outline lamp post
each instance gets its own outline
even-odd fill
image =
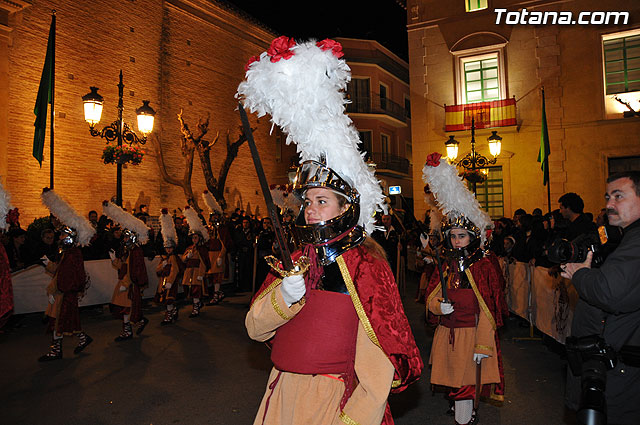
[[[450,162],[467,170],[474,171],[485,169],[490,165],[495,164],[501,151],[501,145],[502,137],[498,136],[497,131],[492,131],[492,134],[488,137],[489,151],[494,158],[490,159],[478,153],[475,148],[475,122],[473,117],[471,123],[471,151],[456,163],[458,152],[459,142],[451,135],[445,143],[447,156]],[[474,195],[476,194],[476,185],[478,181],[468,179],[472,184]]]
[[[103,106],[103,98],[98,92],[98,88],[92,86],[89,93],[82,97],[84,108],[85,121],[89,123],[89,131],[92,136],[104,138],[109,142],[117,141],[117,146],[122,147],[124,141],[130,145],[137,144],[145,144],[147,139],[147,135],[152,131],[154,122],[155,111],[149,105],[149,100],[143,100],[143,105],[136,109],[138,128],[143,136],[139,138],[123,120],[123,91],[124,87],[122,70],[120,70],[118,88],[119,92],[118,111],[118,116],[117,120],[100,130],[96,130],[94,126],[100,122]],[[122,162],[117,160],[116,195],[116,204],[122,207]]]

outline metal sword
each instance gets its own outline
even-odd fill
[[[238,102],[238,107],[242,123],[243,131],[248,143],[255,167],[270,218],[272,222],[274,232],[278,243],[281,255],[280,259],[286,271],[294,271],[294,264],[292,260],[291,253],[288,247],[282,226],[278,214],[277,208],[274,202],[269,188],[261,161],[246,112],[242,104]]]

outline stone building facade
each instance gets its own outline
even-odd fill
[[[124,77],[124,122],[137,129],[135,111],[145,98],[157,112],[152,136],[160,140],[169,174],[181,178],[185,170],[180,150],[180,126],[176,116],[182,111],[184,120],[196,134],[198,121],[210,118],[209,132],[205,138],[210,141],[219,133],[219,139],[210,152],[215,176],[226,156],[226,137],[236,141],[240,133],[240,121],[234,96],[249,58],[265,50],[276,35],[268,28],[226,5],[206,0],[106,0],[84,1],[60,0],[0,1],[0,160],[0,178],[12,197],[13,204],[20,208],[22,225],[26,227],[34,218],[48,214],[39,198],[42,188],[49,185],[49,135],[47,131],[42,169],[32,155],[35,116],[33,112],[45,55],[52,9],[57,16],[55,106],[54,189],[79,211],[100,210],[101,200],[112,198],[116,190],[116,165],[104,165],[100,159],[106,140],[90,136],[84,117],[81,97],[89,91],[89,86],[97,86],[105,100],[102,121],[95,127],[102,128],[117,119],[118,76],[121,69]],[[153,216],[163,207],[183,208],[186,202],[181,188],[166,183],[160,175],[151,142],[147,142],[145,159],[139,166],[127,166],[123,171],[123,205],[131,209],[147,203]],[[237,207],[264,215],[265,209],[248,147],[245,142],[231,167],[226,184],[225,198],[230,209]],[[267,118],[250,117],[269,183],[285,183],[294,148],[283,146],[277,134],[269,135],[270,125]],[[193,166],[192,187],[198,198],[206,187],[197,154]]]

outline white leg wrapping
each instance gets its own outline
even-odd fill
[[[471,419],[473,408],[473,400],[462,400],[458,401],[455,401],[455,420],[460,424],[467,424]]]

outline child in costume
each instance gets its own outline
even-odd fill
[[[506,309],[500,269],[484,250],[486,239],[486,230],[492,226],[492,222],[486,212],[482,210],[474,196],[463,186],[456,169],[438,154],[430,154],[423,170],[423,180],[428,184],[444,216],[442,223],[443,252],[442,277],[438,267],[431,277],[426,292],[426,307],[429,320],[438,324],[433,339],[430,361],[432,367],[431,384],[449,387],[448,397],[452,402],[456,425],[468,425],[477,423],[478,417],[473,402],[481,395],[476,392],[476,384],[481,385],[484,394],[488,395],[493,383],[502,390],[503,376],[501,365],[502,360],[496,331],[502,324],[502,316]],[[503,393],[493,393],[493,398],[502,399]],[[476,380],[480,371],[480,383]]]
[[[179,278],[183,268],[182,262],[175,251],[177,244],[177,235],[173,218],[168,213],[168,209],[162,208],[160,217],[161,231],[165,253],[158,264],[156,271],[159,281],[154,301],[159,304],[166,306],[165,316],[161,323],[163,326],[173,323],[178,320],[178,310],[175,304],[176,297],[178,289]]]
[[[193,301],[192,311],[188,317],[192,318],[198,317],[203,306],[202,298],[208,296],[208,290],[205,279],[207,272],[211,267],[208,250],[206,243],[209,239],[209,235],[200,218],[194,210],[187,206],[183,212],[190,228],[189,233],[192,243],[181,257],[185,265],[182,283],[188,296],[192,297]]]
[[[112,265],[118,272],[118,280],[115,286],[111,302],[115,316],[122,319],[122,333],[115,338],[116,343],[133,338],[133,325],[137,326],[136,334],[140,335],[150,320],[143,316],[142,307],[142,295],[144,290],[148,285],[148,278],[143,251],[141,247],[149,241],[149,229],[142,220],[135,217],[112,202],[103,201],[103,213],[109,218],[123,228],[122,246],[117,255],[112,254]]]
[[[82,253],[79,246],[87,246],[96,232],[88,220],[81,216],[65,201],[52,190],[45,188],[41,196],[43,202],[51,212],[64,226],[60,235],[60,254],[58,262],[45,260],[47,270],[54,276],[46,289],[49,300],[45,314],[49,317],[49,329],[53,335],[53,341],[49,352],[37,359],[41,362],[56,360],[62,358],[62,341],[64,335],[76,335],[79,341],[74,350],[75,355],[80,353],[94,340],[82,330],[78,301],[85,291],[87,280]]]

